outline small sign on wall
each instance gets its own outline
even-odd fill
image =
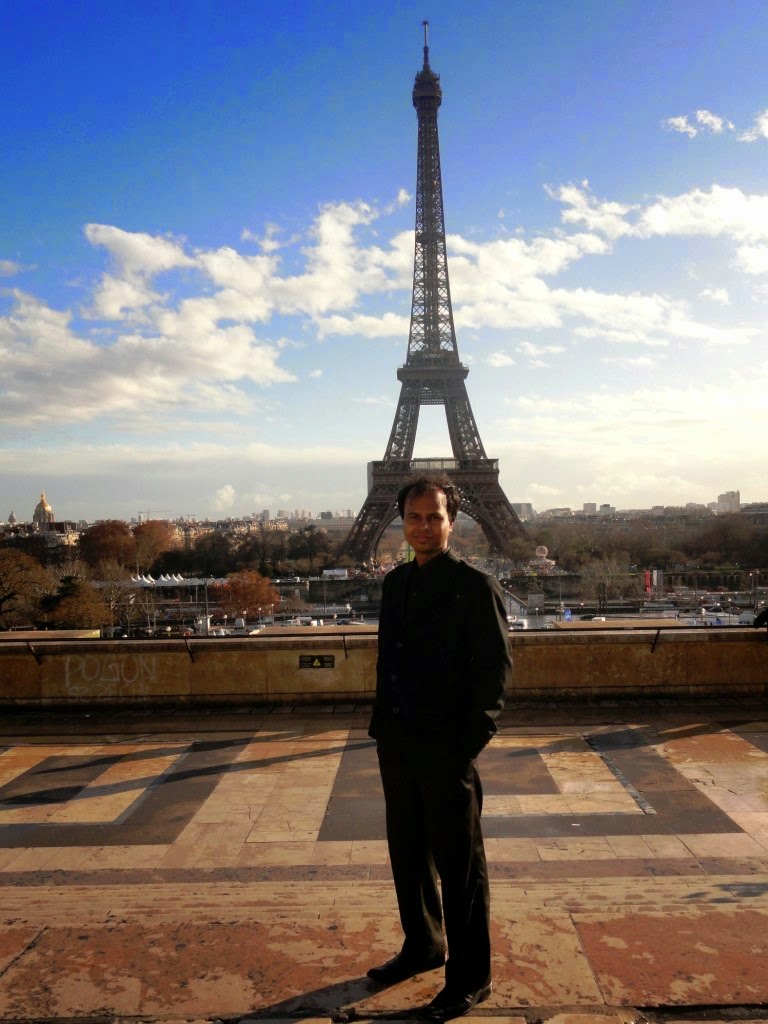
[[[334,668],[335,664],[335,655],[299,655],[299,669]]]

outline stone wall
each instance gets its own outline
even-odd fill
[[[375,691],[376,630],[357,630],[351,634],[313,630],[306,635],[147,641],[55,640],[0,640],[0,705],[166,704],[284,704],[369,702]],[[720,628],[530,632],[512,635],[514,668],[510,699],[572,699],[768,695],[768,635],[764,629]]]

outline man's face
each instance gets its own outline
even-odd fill
[[[441,490],[431,490],[421,495],[408,495],[404,508],[403,529],[406,540],[414,550],[416,563],[421,564],[447,550],[453,525],[449,518],[445,493]]]

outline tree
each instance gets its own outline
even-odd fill
[[[94,628],[102,626],[109,621],[110,613],[98,590],[90,582],[83,580],[75,580],[68,588],[68,593],[61,597],[52,609],[51,614],[52,623],[58,628]]]
[[[178,546],[165,551],[158,555],[153,564],[153,574],[189,574],[195,570],[194,555],[193,551],[182,546]]]
[[[203,576],[223,577],[234,570],[234,557],[229,538],[223,533],[215,531],[204,534],[197,539],[194,546],[194,557],[195,571]]]
[[[283,530],[270,531],[268,547],[270,572],[273,578],[278,578],[284,574],[284,569],[287,558],[287,532]]]
[[[297,562],[304,560],[310,573],[312,572],[318,555],[326,555],[331,551],[331,546],[326,529],[319,529],[313,525],[309,525],[290,535],[288,542],[288,549],[290,557]]]
[[[99,563],[94,572],[95,581],[102,601],[109,612],[107,622],[111,625],[121,624],[128,630],[132,621],[138,618],[140,611],[138,601],[142,588],[132,584],[130,571],[121,566],[118,562],[113,559]]]
[[[255,532],[251,533],[239,544],[237,554],[239,564],[245,567],[255,567],[261,575],[266,576],[268,572],[269,548],[270,533],[275,532],[268,530],[264,522],[259,521],[255,525]]]
[[[607,557],[594,560],[586,565],[581,573],[581,581],[582,595],[596,606],[598,612],[603,613],[607,608],[609,601],[619,596],[629,596],[637,591],[637,581],[630,577],[627,564],[614,557]]]
[[[252,615],[280,602],[280,595],[273,587],[269,579],[252,570],[244,570],[229,575],[226,582],[209,588],[210,598],[231,618]]]
[[[81,557],[90,567],[96,567],[101,562],[112,560],[125,567],[135,567],[136,541],[127,523],[119,520],[105,520],[88,528],[80,535],[79,546]]]
[[[45,595],[55,591],[55,582],[49,572],[41,566],[39,562],[28,554],[6,547],[0,549],[0,628],[7,628],[12,625],[23,624],[35,619],[41,602]]]
[[[150,520],[135,527],[133,531],[133,535],[135,542],[135,560],[140,572],[149,572],[153,569],[160,556],[177,546],[175,530],[172,524],[161,520]]]
[[[4,543],[16,550],[32,557],[40,564],[45,566],[51,563],[53,554],[57,549],[49,546],[44,536],[36,533],[32,534],[13,535],[4,539]]]

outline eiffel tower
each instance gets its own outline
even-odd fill
[[[361,563],[370,560],[381,536],[397,515],[396,496],[401,485],[414,474],[442,473],[449,476],[461,492],[461,509],[480,525],[493,553],[510,554],[510,542],[525,532],[500,485],[498,461],[486,456],[466,391],[467,368],[459,361],[449,287],[437,119],[442,93],[439,78],[429,66],[428,23],[424,22],[423,66],[415,79],[412,97],[418,120],[418,142],[414,276],[407,362],[396,371],[402,387],[392,430],[383,460],[371,463],[369,492],[342,551]],[[421,405],[444,405],[453,458],[413,459],[419,413]]]

